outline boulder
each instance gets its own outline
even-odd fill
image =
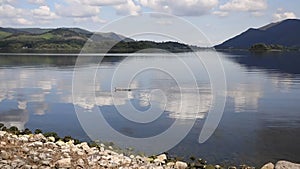
[[[186,169],[188,167],[187,163],[179,161],[178,160],[175,164],[175,168],[180,169]]]
[[[285,161],[281,160],[283,161],[278,161],[275,166],[275,169],[300,169],[300,164],[293,163],[288,161]]]
[[[274,167],[275,167],[273,163],[270,162],[268,163],[261,167],[263,168],[260,169],[274,169]]]
[[[167,158],[166,154],[162,154],[158,156],[157,155],[157,159],[162,162],[166,160],[167,160]]]
[[[57,161],[55,166],[61,168],[71,168],[71,158],[64,158],[62,159],[61,159]]]

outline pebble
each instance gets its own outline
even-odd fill
[[[115,152],[111,146],[106,147],[104,144],[100,144],[100,148],[91,147],[85,142],[75,145],[73,140],[71,140],[66,143],[60,140],[56,142],[54,137],[50,137],[46,138],[41,134],[19,135],[19,136],[8,133],[4,131],[0,131],[0,169],[11,168],[33,169],[36,168],[46,169],[55,168],[112,168],[129,169],[133,168],[140,169],[169,169],[173,168],[180,169],[184,169],[188,168],[188,164],[182,161],[167,162],[168,159],[166,154],[161,154],[154,158],[147,158],[149,157],[131,155],[127,156],[123,154]],[[275,166],[271,162],[265,165],[260,169],[288,169],[286,168],[300,169],[300,164],[298,164],[286,161],[278,161]],[[215,168],[223,168],[217,164],[216,166],[206,165]],[[236,169],[233,165],[230,169]]]

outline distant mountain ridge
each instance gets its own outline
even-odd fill
[[[78,36],[84,36],[87,38],[88,38],[94,34],[94,36],[101,36],[98,38],[102,38],[104,40],[115,40],[119,41],[123,39],[126,39],[130,41],[130,38],[125,38],[127,37],[111,32],[104,33],[96,32],[90,32],[90,31],[79,28],[34,28],[8,28],[0,27],[0,33],[4,33],[7,35],[0,37],[0,39],[8,38],[7,37],[11,35],[12,35],[16,36],[24,34],[31,35],[40,35],[48,33],[60,34],[64,31],[65,33],[72,34]]]
[[[280,22],[274,23],[272,23],[257,29],[251,28],[244,32],[226,41],[221,44],[215,46],[216,49],[248,49],[253,45],[259,43],[263,43],[267,45],[273,45],[271,44],[281,45],[290,48],[300,48],[300,20],[298,19],[288,19]]]
[[[161,49],[176,52],[189,52],[196,48],[195,46],[191,46],[184,44],[176,42],[163,42],[141,41],[136,41],[132,39],[116,33],[112,32],[108,32],[104,33],[98,32],[94,33],[83,29],[77,28],[57,28],[53,29],[31,28],[6,28],[0,27],[0,52],[19,52],[34,51],[38,50],[40,51],[44,50],[59,51],[80,51],[88,40],[89,42],[88,46],[85,49],[96,52],[108,52],[106,51],[118,53],[119,52],[123,53],[130,52],[128,53],[134,52],[140,50],[152,48]]]

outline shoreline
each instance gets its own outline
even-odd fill
[[[21,132],[15,127],[11,127],[8,129],[1,125],[2,131],[0,131],[0,168],[150,168],[169,169],[174,168],[183,169],[187,168],[200,169],[255,169],[255,167],[245,165],[233,166],[224,166],[208,164],[206,160],[193,158],[192,156],[189,161],[182,161],[181,159],[174,157],[172,158],[165,154],[156,155],[148,157],[143,155],[136,155],[135,153],[122,150],[123,149],[113,148],[113,145],[93,142],[82,142],[69,136],[61,138],[54,132],[50,132],[42,134],[42,130],[36,129],[33,134],[28,128]],[[286,161],[278,161],[275,165],[271,163],[266,163],[264,166],[256,168],[267,169],[277,169],[296,168],[300,169],[300,164],[293,163]]]

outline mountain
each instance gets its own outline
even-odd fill
[[[134,52],[145,49],[151,48],[162,49],[167,50],[171,52],[189,52],[196,47],[176,42],[162,42],[140,41],[136,41],[132,39],[116,33],[112,32],[105,33],[99,32],[94,33],[83,29],[77,28],[60,28],[52,29],[30,28],[0,28],[0,52],[21,52],[44,51],[80,51],[86,43],[87,44],[84,49],[88,52],[98,52],[129,53]]]
[[[226,41],[221,44],[215,46],[216,49],[248,49],[253,45],[259,43],[263,43],[267,45],[281,45],[290,48],[300,48],[300,20],[296,19],[288,19],[283,21],[275,23],[272,23],[257,29],[251,28],[244,32]]]

